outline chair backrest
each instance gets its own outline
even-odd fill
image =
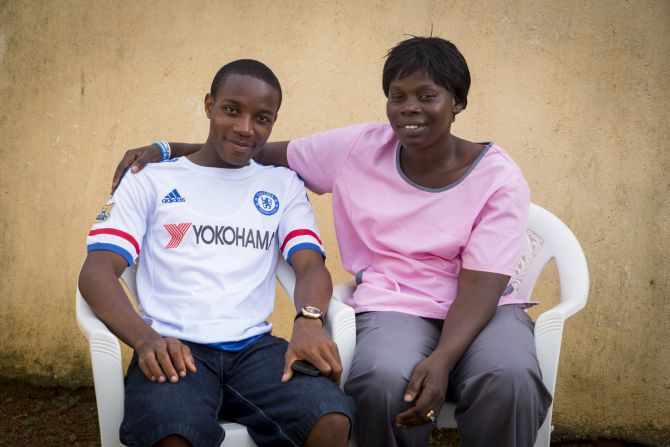
[[[515,274],[510,281],[518,291],[520,299],[530,300],[536,283],[542,271],[550,260],[555,260],[559,274],[563,319],[567,318],[583,308],[587,300],[589,285],[588,270],[586,260],[580,245],[575,236],[571,231],[561,220],[551,213],[538,205],[531,204],[529,210],[526,246]]]
[[[541,314],[535,322],[535,342],[538,361],[542,374],[542,381],[553,397],[554,395],[564,324],[565,320],[583,308],[587,302],[589,286],[588,270],[585,257],[580,245],[573,233],[560,219],[538,205],[531,204],[529,210],[526,245],[515,274],[510,281],[518,292],[520,298],[531,300],[534,287],[542,271],[550,260],[555,260],[559,276],[560,286],[560,303]],[[535,447],[549,447],[553,404],[552,404],[536,439]],[[438,427],[457,427],[454,416],[455,404],[446,402],[438,418]]]
[[[138,298],[136,279],[137,265],[138,267],[137,260],[133,265],[126,268],[122,274],[120,278],[122,282],[126,287],[131,294],[131,299],[134,299],[136,303],[139,303]]]

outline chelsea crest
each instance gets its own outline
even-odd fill
[[[265,215],[271,215],[277,212],[279,208],[279,202],[277,197],[273,194],[269,192],[263,191],[258,191],[254,196],[254,204],[258,211]]]

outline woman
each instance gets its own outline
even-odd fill
[[[357,313],[357,346],[346,390],[357,402],[357,439],[360,446],[398,446],[426,445],[436,417],[446,397],[457,404],[456,418],[463,446],[532,446],[552,399],[542,383],[534,349],[533,324],[523,309],[532,303],[522,302],[509,282],[519,260],[524,239],[530,191],[518,167],[504,150],[492,143],[474,143],[451,135],[451,123],[467,104],[470,76],[466,61],[454,45],[444,39],[415,37],[401,42],[387,53],[382,82],[387,101],[388,123],[351,126],[292,141],[267,144],[258,160],[263,163],[286,166],[298,172],[310,189],[319,194],[331,192],[334,218],[343,266],[357,278],[357,289],[349,303]],[[126,167],[133,162],[133,171],[162,157],[159,148],[152,146],[128,151],[115,173],[114,187]],[[251,136],[248,124],[240,121],[236,129],[241,143]],[[201,145],[173,145],[175,155],[186,155]]]

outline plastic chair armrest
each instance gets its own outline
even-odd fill
[[[89,341],[92,337],[112,340],[116,341],[117,337],[109,331],[105,324],[100,321],[90,308],[77,289],[76,304],[76,316],[78,325],[81,331]]]
[[[333,299],[332,299],[329,305],[328,311],[325,316],[325,323],[326,331],[337,345],[343,370],[341,378],[341,385],[345,382],[348,377],[354,352],[356,341],[355,316],[353,309],[349,306]]]
[[[76,304],[76,314],[78,326],[88,340],[91,360],[96,399],[100,428],[101,443],[102,447],[121,446],[118,429],[123,418],[124,390],[121,349],[117,338],[95,315],[77,289]]]
[[[335,285],[333,289],[333,300],[341,303],[345,303],[353,294],[356,288],[356,283],[352,280],[346,282]]]

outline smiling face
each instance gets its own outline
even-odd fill
[[[233,73],[225,77],[214,96],[207,94],[205,101],[205,110],[210,122],[210,131],[207,141],[194,160],[201,165],[213,167],[236,168],[246,166],[254,155],[256,155],[268,139],[277,116],[280,101],[278,91],[268,83],[253,76]]]
[[[389,88],[386,110],[389,121],[396,135],[404,147],[410,149],[418,149],[437,146],[449,139],[451,124],[454,119],[454,115],[460,111],[462,106],[457,104],[453,94],[443,87],[435,83],[432,78],[422,71],[418,70],[402,78],[397,78],[391,81]]]

